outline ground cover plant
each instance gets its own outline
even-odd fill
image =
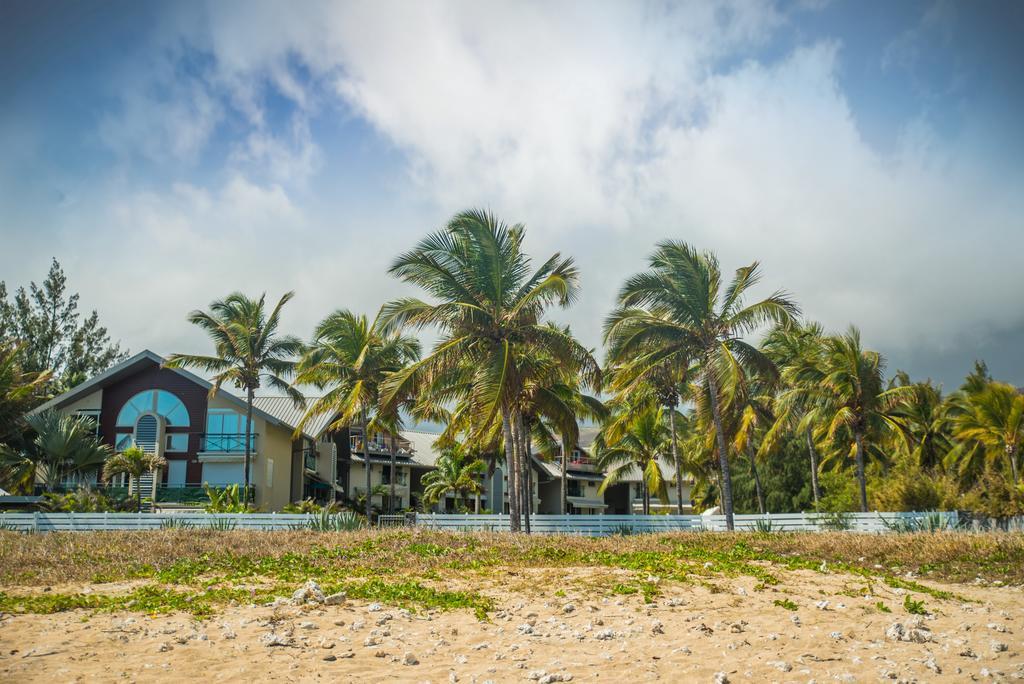
[[[909,613],[923,610],[923,596],[944,600],[961,598],[955,592],[922,584],[918,579],[960,582],[977,581],[1024,584],[1024,534],[911,534],[893,535],[823,534],[747,534],[691,533],[599,538],[446,533],[416,530],[330,532],[290,531],[273,532],[164,529],[160,531],[34,534],[0,532],[0,584],[20,589],[0,593],[0,611],[46,613],[82,608],[103,611],[124,609],[148,613],[187,612],[202,618],[229,604],[266,602],[290,594],[307,579],[314,579],[329,591],[415,610],[468,609],[485,619],[493,601],[472,587],[488,580],[511,578],[524,569],[595,569],[592,586],[600,595],[641,596],[648,604],[659,596],[664,582],[694,583],[715,591],[720,578],[753,577],[756,592],[775,588],[788,572],[845,573],[864,585],[849,589],[850,595],[870,594],[875,580],[908,593],[904,606]],[[111,593],[99,589],[103,583],[132,581],[129,589]],[[783,595],[774,605],[795,611],[796,603]],[[97,590],[82,590],[80,584],[95,585]]]

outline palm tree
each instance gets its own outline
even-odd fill
[[[0,340],[0,444],[14,447],[16,442],[20,442],[26,426],[23,419],[26,413],[43,399],[46,391],[46,384],[52,376],[51,371],[31,372],[23,370],[20,358],[23,345],[10,341]]]
[[[880,353],[862,349],[859,330],[852,325],[846,334],[825,338],[823,351],[818,365],[808,365],[795,370],[791,391],[796,397],[796,403],[811,404],[808,420],[820,424],[819,430],[830,442],[841,444],[840,453],[853,452],[856,464],[856,474],[860,491],[860,502],[862,513],[868,511],[865,470],[866,454],[870,440],[880,435],[886,428],[899,429],[891,411],[912,396],[915,390],[911,387],[896,387],[884,389],[883,380],[885,361]],[[846,438],[852,439],[852,444],[843,444]]]
[[[448,492],[453,492],[464,509],[467,494],[479,495],[483,490],[478,478],[486,471],[486,466],[481,460],[471,457],[460,444],[443,451],[436,461],[436,469],[424,474],[421,480],[424,486],[423,501],[425,506],[431,506],[443,499]]]
[[[745,305],[744,296],[761,279],[757,262],[737,270],[731,282],[723,291],[721,274],[717,258],[709,252],[701,253],[683,242],[663,241],[650,259],[650,270],[629,277],[619,294],[619,306],[605,322],[605,338],[612,361],[636,357],[644,360],[635,362],[653,367],[672,362],[680,368],[688,367],[691,361],[697,362],[697,372],[709,397],[718,450],[722,505],[728,529],[733,530],[733,510],[727,446],[721,414],[721,379],[741,364],[765,374],[774,372],[774,366],[764,354],[740,338],[755,331],[766,322],[785,322],[798,313],[797,307],[786,293],[779,291],[750,305]]]
[[[135,482],[136,504],[136,509],[141,512],[142,498],[140,479],[149,472],[155,472],[166,466],[166,459],[154,453],[150,453],[137,446],[132,446],[119,453],[113,455],[105,463],[103,469],[103,479],[109,481],[115,477],[125,475]]]
[[[950,454],[951,461],[958,463],[961,474],[977,472],[981,461],[997,464],[1003,463],[1008,464],[1014,486],[1019,482],[1019,462],[1021,446],[1024,442],[1024,394],[1009,384],[998,382],[988,382],[984,388],[967,396],[965,410],[953,417],[953,435],[960,442]]]
[[[366,316],[339,309],[318,323],[313,338],[296,367],[295,383],[312,385],[325,392],[308,407],[297,428],[300,433],[309,421],[323,414],[338,414],[329,427],[334,431],[357,423],[362,431],[364,465],[366,476],[366,492],[372,491],[369,440],[371,433],[387,430],[393,435],[397,431],[399,422],[396,402],[385,411],[380,404],[380,392],[385,379],[419,359],[420,345],[416,339],[387,330],[382,324],[379,314],[371,323]],[[372,511],[372,496],[368,496],[364,508],[369,521]],[[392,497],[395,471],[392,471]]]
[[[63,415],[53,411],[45,411],[26,418],[26,424],[35,437],[22,449],[0,448],[0,471],[4,472],[8,482],[22,488],[33,482],[41,481],[47,492],[52,492],[67,477],[99,468],[111,454],[111,448],[104,444],[94,435],[92,422],[69,415]]]
[[[215,348],[214,355],[172,354],[165,363],[165,367],[176,368],[193,367],[212,375],[211,398],[215,396],[225,383],[230,383],[246,394],[246,436],[244,450],[244,499],[249,502],[250,486],[250,466],[253,431],[252,425],[255,393],[265,379],[271,387],[286,392],[299,406],[303,400],[302,395],[284,379],[294,368],[293,357],[300,353],[303,344],[294,336],[282,336],[277,333],[282,308],[294,296],[293,292],[285,293],[268,315],[265,305],[266,294],[262,294],[258,299],[252,299],[236,291],[223,299],[211,303],[210,312],[192,311],[187,320],[206,331],[213,341]]]
[[[911,461],[922,469],[933,469],[942,466],[948,453],[953,447],[950,437],[950,404],[944,400],[941,389],[933,385],[930,380],[922,383],[913,383],[905,372],[898,372],[890,386],[905,386],[914,388],[913,395],[892,410],[891,415],[898,430],[903,447]]]
[[[677,422],[679,418],[678,408],[688,384],[689,368],[677,358],[671,358],[659,365],[650,365],[646,355],[641,355],[625,360],[619,359],[619,363],[608,372],[610,389],[615,392],[617,397],[635,397],[641,394],[652,393],[668,415],[671,435],[672,458],[676,471],[675,475],[677,491],[677,513],[682,515],[684,511],[683,494],[683,459],[679,451]]]
[[[598,464],[607,473],[599,488],[601,494],[634,471],[639,471],[642,495],[643,514],[650,515],[650,497],[652,492],[656,494],[662,503],[668,503],[667,482],[658,460],[671,448],[671,437],[667,427],[663,408],[653,403],[637,404],[624,403],[616,406],[614,412],[615,416],[598,435],[594,444]]]
[[[812,493],[814,504],[818,506],[821,496],[818,474],[818,458],[808,406],[814,385],[796,387],[794,383],[808,376],[804,369],[813,370],[820,365],[821,356],[824,349],[822,328],[819,324],[792,321],[787,324],[774,327],[765,337],[761,345],[762,350],[781,372],[782,387],[772,407],[776,420],[765,434],[758,455],[763,456],[776,447],[783,432],[791,430],[797,434],[802,433],[807,447],[810,466]]]
[[[384,385],[382,403],[389,406],[419,381],[426,389],[420,400],[441,405],[453,397],[436,388],[461,387],[466,401],[465,422],[469,429],[471,447],[480,452],[491,440],[498,420],[509,470],[511,530],[520,530],[520,502],[525,484],[521,475],[526,459],[521,441],[514,438],[513,429],[519,422],[516,410],[526,380],[517,373],[517,360],[540,354],[567,365],[586,366],[589,352],[567,333],[543,323],[542,316],[551,305],[566,307],[577,297],[578,273],[572,259],[555,254],[534,271],[522,248],[524,226],[508,226],[486,211],[470,210],[456,214],[442,230],[428,235],[413,250],[398,257],[389,270],[394,276],[424,289],[435,301],[431,302],[409,297],[386,304],[383,316],[391,326],[438,327],[441,338],[427,357],[392,376]],[[460,383],[442,382],[449,374],[460,374]]]

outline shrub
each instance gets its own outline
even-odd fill
[[[1005,475],[988,469],[974,486],[964,494],[960,501],[960,508],[984,516],[992,518],[1000,518],[1024,515],[1024,485],[1015,486]]]
[[[893,470],[886,476],[878,479],[872,497],[872,506],[875,510],[886,511],[911,511],[956,510],[960,494],[957,482],[951,475],[932,472],[912,465],[906,465]]]
[[[111,497],[98,490],[87,487],[81,486],[75,490],[64,494],[50,493],[43,494],[43,500],[39,505],[42,510],[52,512],[85,513],[135,511],[135,502],[128,498]]]
[[[245,513],[254,512],[255,508],[242,500],[242,489],[237,483],[221,489],[215,489],[204,483],[203,487],[207,495],[209,502],[205,508],[207,513]]]

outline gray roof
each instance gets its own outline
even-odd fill
[[[418,464],[429,467],[435,467],[437,459],[440,454],[440,450],[434,447],[434,442],[441,436],[438,434],[412,430],[400,430],[400,436],[409,441],[413,452],[412,459]]]
[[[254,401],[254,406],[273,416],[293,429],[297,427],[306,411],[310,401],[317,397],[307,397],[306,407],[296,407],[292,399],[286,396],[255,396]],[[325,413],[312,418],[306,425],[302,433],[312,438],[318,438],[332,421],[334,413]]]

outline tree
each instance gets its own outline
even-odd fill
[[[286,392],[298,406],[303,402],[303,396],[283,378],[294,370],[293,357],[302,351],[302,343],[294,336],[280,336],[277,331],[283,306],[294,296],[293,292],[285,293],[268,315],[265,304],[265,294],[253,300],[236,291],[223,299],[211,303],[209,313],[197,310],[190,313],[187,320],[203,329],[214,342],[214,355],[172,354],[164,364],[170,368],[194,367],[212,376],[211,398],[217,394],[226,382],[245,392],[247,410],[244,455],[244,494],[248,503],[250,492],[250,467],[252,443],[254,437],[252,424],[254,395],[265,379],[270,386]]]
[[[817,505],[821,498],[821,489],[819,483],[819,458],[813,434],[812,416],[808,412],[814,386],[795,387],[795,383],[808,376],[804,369],[812,370],[819,366],[823,348],[823,332],[820,324],[792,321],[786,324],[774,327],[765,337],[761,345],[762,350],[781,372],[782,386],[772,405],[775,421],[766,433],[758,455],[764,455],[774,450],[786,431],[801,436],[805,443],[809,460],[813,501]]]
[[[346,310],[338,310],[326,317],[315,329],[312,342],[307,347],[296,368],[295,384],[310,384],[325,392],[308,407],[298,426],[298,432],[314,417],[328,413],[339,415],[328,428],[337,430],[358,423],[362,431],[364,464],[366,475],[366,492],[372,491],[369,439],[371,433],[387,427],[391,433],[397,431],[397,403],[386,409],[380,407],[380,388],[388,377],[419,359],[420,344],[413,338],[385,329],[379,315],[372,323],[363,315],[358,315]],[[365,506],[368,521],[372,511],[372,496],[367,496]]]
[[[541,354],[567,365],[585,366],[590,352],[565,332],[542,323],[543,314],[552,305],[567,307],[576,297],[579,276],[572,259],[555,254],[534,271],[522,249],[523,225],[508,226],[486,211],[472,210],[456,214],[443,230],[430,234],[411,251],[397,257],[390,270],[393,275],[428,292],[434,303],[407,297],[385,305],[383,316],[389,325],[438,328],[441,338],[427,357],[394,375],[384,384],[383,403],[389,405],[420,381],[426,389],[420,400],[441,405],[452,398],[440,390],[458,386],[464,393],[471,446],[481,452],[499,419],[509,472],[511,530],[520,530],[520,502],[525,484],[521,478],[523,464],[528,462],[512,432],[520,417],[514,414],[525,381],[517,372],[517,358]],[[455,384],[438,382],[451,373],[462,373],[464,382]]]
[[[885,362],[881,354],[862,348],[859,330],[852,326],[844,335],[825,337],[823,351],[819,363],[803,366],[791,373],[794,402],[811,406],[809,420],[819,425],[819,429],[829,441],[837,445],[840,456],[852,452],[855,459],[861,511],[866,513],[868,509],[865,469],[866,454],[870,441],[877,438],[885,429],[899,429],[891,413],[894,408],[911,397],[915,391],[913,387],[895,387],[885,390],[883,382]]]
[[[675,468],[675,475],[677,491],[677,513],[682,515],[684,510],[683,491],[683,459],[679,450],[678,409],[688,383],[689,367],[681,358],[670,358],[661,364],[650,364],[647,355],[641,354],[626,358],[619,358],[609,361],[614,365],[607,373],[609,380],[609,388],[620,398],[631,397],[652,393],[668,415],[671,435],[672,458]]]
[[[8,301],[5,283],[0,282],[0,339],[15,339],[20,345],[20,364],[25,373],[51,371],[52,391],[57,394],[69,389],[127,357],[127,352],[121,350],[119,344],[111,342],[107,329],[100,324],[98,314],[95,310],[83,319],[78,309],[79,295],[68,291],[66,276],[55,258],[42,285],[31,282],[28,289],[20,288],[14,294],[13,301]]]
[[[101,466],[111,453],[109,446],[102,444],[93,432],[93,424],[89,421],[51,411],[46,411],[27,417],[26,422],[33,435],[30,442],[20,451],[6,447],[0,448],[0,471],[4,474],[7,485],[14,485],[14,489],[27,489],[35,482],[41,482],[47,492],[52,492],[66,478],[95,469]]]
[[[1014,487],[1019,483],[1019,465],[1021,446],[1024,442],[1024,394],[1009,384],[991,381],[984,388],[968,395],[963,410],[953,418],[953,434],[960,444],[950,453],[951,462],[956,464],[961,476],[980,472],[985,463],[1008,468]]]
[[[431,506],[442,500],[450,491],[455,494],[457,503],[461,504],[461,508],[465,508],[466,494],[479,495],[484,490],[478,479],[484,474],[486,467],[482,461],[469,455],[462,446],[457,446],[444,450],[437,460],[436,469],[424,474],[421,480],[424,487],[423,500],[425,506]]]
[[[605,322],[605,338],[611,359],[643,358],[638,362],[652,367],[674,362],[682,369],[695,360],[698,374],[708,395],[718,449],[722,505],[728,529],[733,530],[733,510],[727,446],[721,415],[721,380],[738,364],[765,373],[772,373],[775,367],[764,354],[740,337],[754,332],[767,322],[785,322],[798,313],[797,307],[786,293],[779,291],[750,305],[745,305],[744,296],[761,279],[757,262],[738,270],[723,291],[721,273],[717,259],[711,252],[701,253],[683,242],[663,241],[650,259],[650,269],[629,278],[620,291],[616,308]]]
[[[141,512],[142,506],[142,495],[140,483],[140,479],[149,472],[155,473],[167,465],[166,460],[155,453],[150,453],[137,446],[132,446],[119,453],[115,454],[108,459],[103,468],[103,477],[106,482],[118,476],[128,476],[130,480],[135,482],[136,510]]]
[[[45,395],[47,383],[52,375],[50,371],[26,371],[22,368],[20,351],[21,345],[8,341],[0,340],[0,446],[6,445],[14,449],[21,445],[27,427],[23,419],[26,413],[39,403]]]
[[[598,463],[601,468],[608,471],[599,488],[599,493],[603,494],[607,488],[620,482],[634,472],[639,472],[641,485],[643,512],[646,516],[650,513],[650,497],[652,492],[657,495],[662,503],[668,503],[667,482],[658,460],[671,448],[670,442],[671,438],[662,407],[649,403],[640,405],[624,403],[613,407],[613,415],[618,415],[597,436],[594,446]]]
[[[941,389],[933,385],[930,380],[920,383],[913,383],[905,372],[899,372],[889,386],[913,387],[914,393],[890,411],[893,422],[897,429],[903,449],[908,457],[918,468],[929,470],[941,467],[952,446],[950,436],[949,404],[944,400]]]

